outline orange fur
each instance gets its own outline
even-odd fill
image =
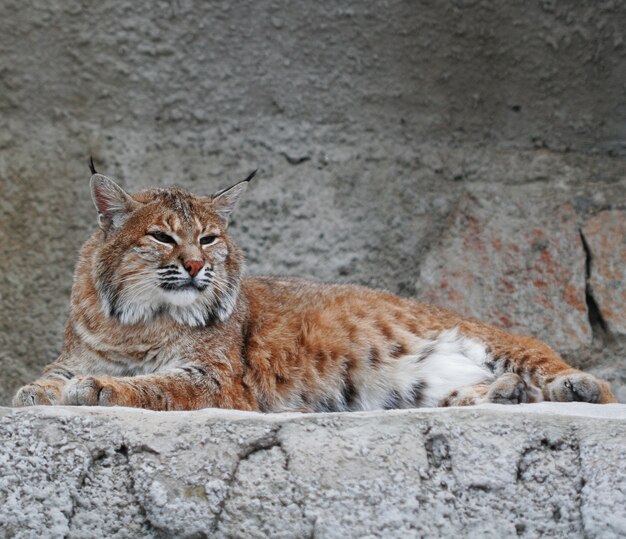
[[[513,335],[491,325],[465,318],[440,308],[360,286],[324,284],[286,277],[241,277],[242,255],[227,233],[228,219],[247,180],[211,197],[197,197],[179,188],[155,189],[128,195],[109,179],[95,173],[91,180],[101,228],[83,246],[76,271],[63,349],[58,361],[46,368],[42,378],[18,391],[14,405],[57,404],[119,405],[165,410],[184,410],[213,407],[268,411],[299,409],[323,411],[420,406],[429,401],[444,406],[485,402],[524,402],[538,400],[587,400],[593,402],[616,402],[607,384],[568,366],[553,350],[535,338]],[[473,373],[465,385],[461,380],[464,370]],[[442,361],[451,363],[449,381]],[[480,369],[486,373],[484,379],[473,378]]]

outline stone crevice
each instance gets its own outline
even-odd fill
[[[93,475],[98,465],[102,463],[108,457],[116,454],[121,456],[127,468],[126,475],[128,479],[129,487],[129,492],[136,504],[140,515],[144,522],[144,526],[150,531],[151,537],[162,537],[166,532],[153,524],[149,518],[148,513],[139,496],[136,489],[134,473],[134,469],[130,458],[131,454],[144,453],[155,454],[159,454],[159,452],[145,444],[141,444],[136,446],[130,446],[122,439],[121,443],[115,447],[99,448],[94,451],[85,469],[78,478],[76,485],[75,492],[71,493],[71,500],[72,504],[67,519],[67,525],[68,531],[63,538],[67,538],[75,536],[75,532],[73,524],[80,502],[82,494],[87,482]],[[118,469],[116,473],[124,473],[123,469]]]
[[[133,465],[129,456],[141,453],[145,453],[159,455],[158,451],[145,444],[141,444],[137,446],[129,446],[124,440],[116,451],[124,457],[128,469],[129,489],[131,496],[136,502],[140,516],[143,520],[146,527],[154,537],[159,537],[166,534],[166,530],[163,530],[152,522],[150,518],[147,510],[137,492],[135,474]]]
[[[97,449],[92,455],[86,467],[77,480],[75,491],[70,493],[70,498],[72,503],[69,514],[67,517],[67,526],[69,531],[65,536],[66,538],[70,536],[72,531],[72,523],[76,513],[79,504],[81,491],[83,490],[92,470],[98,463],[105,459],[107,455],[107,451],[103,449]]]
[[[212,534],[218,531],[226,505],[230,499],[231,493],[236,482],[241,463],[247,460],[253,455],[262,451],[268,451],[275,447],[279,447],[286,456],[287,459],[287,454],[283,448],[278,436],[281,429],[280,425],[272,428],[269,433],[244,447],[243,451],[239,454],[227,484],[226,492],[220,501],[215,516],[211,530]]]
[[[597,302],[594,296],[592,287],[590,283],[593,260],[592,252],[581,228],[579,231],[582,244],[585,255],[585,297],[587,308],[588,318],[594,340],[606,341],[609,336],[608,328]]]
[[[516,480],[518,495],[527,497],[541,510],[545,510],[545,518],[550,518],[557,528],[567,524],[576,526],[581,537],[587,537],[583,515],[583,504],[582,490],[585,485],[579,439],[575,431],[571,430],[557,439],[545,437],[524,447],[519,456],[516,466]],[[528,522],[522,512],[518,510],[517,534],[521,536],[541,530],[535,529],[536,523]],[[549,511],[545,509],[549,505]]]
[[[427,459],[430,468],[443,468],[448,471],[452,469],[452,465],[449,448],[449,445],[445,437],[441,433],[427,438],[424,445],[426,451]]]
[[[242,480],[241,473],[241,466],[253,456],[263,452],[270,451],[275,448],[279,450],[283,458],[282,469],[289,474],[290,470],[290,455],[288,450],[284,446],[281,436],[282,425],[276,425],[266,434],[250,443],[245,444],[244,448],[239,454],[227,484],[226,492],[220,502],[212,525],[210,534],[217,534],[224,533],[222,526],[223,516],[240,480]],[[307,532],[302,537],[315,538],[315,518],[309,519],[306,514],[306,504],[299,487],[294,487],[298,492],[290,500],[294,505],[298,507],[302,521],[307,523]]]
[[[587,539],[589,536],[586,529],[584,515],[584,500],[583,493],[586,483],[584,472],[583,460],[581,451],[580,442],[572,431],[572,436],[573,440],[572,447],[574,449],[576,456],[576,465],[578,469],[578,479],[575,484],[576,490],[576,498],[580,524],[582,532],[583,539]]]

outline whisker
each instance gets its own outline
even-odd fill
[[[143,294],[147,291],[153,288],[156,288],[156,283],[152,281],[144,281],[137,285],[128,287],[122,291],[122,299],[128,302],[132,302]]]
[[[108,283],[112,285],[117,285],[136,280],[138,280],[152,277],[150,273],[144,271],[137,273],[125,275],[124,274],[116,278],[109,280]]]

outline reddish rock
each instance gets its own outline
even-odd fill
[[[509,198],[491,197],[486,200],[481,197],[468,195],[462,200],[452,225],[436,248],[432,249],[422,264],[416,288],[421,299],[494,324],[516,333],[535,335],[562,351],[573,351],[590,344],[592,336],[585,298],[585,253],[578,229],[574,207],[567,203],[550,203],[540,199],[530,200],[519,193]]]
[[[603,211],[587,222],[583,231],[591,256],[591,270],[589,282],[592,294],[610,332],[621,335],[626,335],[626,211],[622,210]]]

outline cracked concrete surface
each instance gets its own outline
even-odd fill
[[[626,405],[540,404],[339,414],[261,414],[216,410],[174,413],[159,413],[128,409],[42,407],[23,410],[0,409],[0,535],[10,537],[365,537],[462,536],[471,537],[622,537],[626,532]]]

